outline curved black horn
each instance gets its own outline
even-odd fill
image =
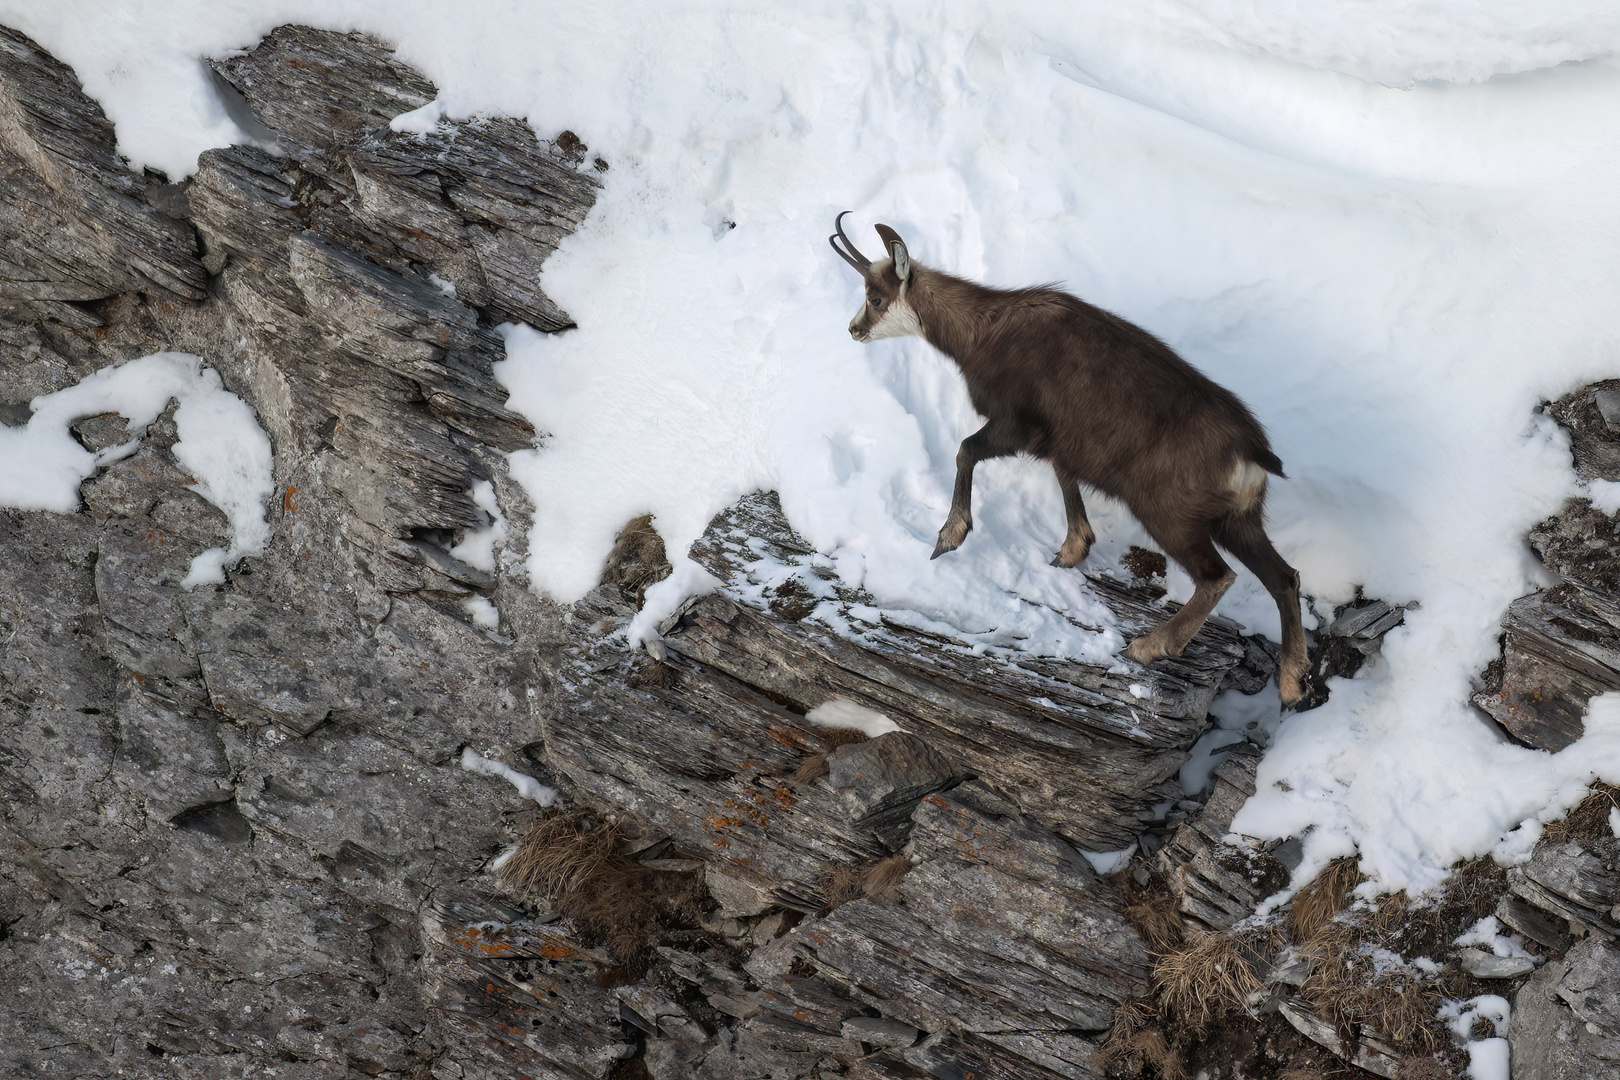
[[[841,218],[852,211],[844,211],[838,215],[835,221],[835,236],[829,236],[829,242],[836,253],[853,267],[864,274],[871,265],[871,261],[859,252],[844,233],[841,227]],[[845,248],[841,249],[838,244],[839,239],[843,241]]]

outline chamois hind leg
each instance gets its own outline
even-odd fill
[[[1219,555],[1208,534],[1196,534],[1177,543],[1167,543],[1164,537],[1154,536],[1162,548],[1192,576],[1195,586],[1194,594],[1178,612],[1155,630],[1132,641],[1127,648],[1129,657],[1145,665],[1165,656],[1179,656],[1235,579],[1235,575]]]
[[[1086,515],[1077,477],[1060,466],[1054,463],[1053,467],[1063,493],[1067,526],[1066,536],[1060,549],[1051,562],[1052,566],[1064,568],[1076,567],[1085,559],[1095,539],[1095,534]]]
[[[1265,533],[1258,509],[1246,513],[1235,514],[1218,522],[1214,534],[1215,541],[1228,550],[1255,574],[1277,603],[1281,617],[1282,647],[1278,674],[1279,696],[1284,707],[1294,704],[1303,696],[1303,679],[1308,667],[1306,644],[1300,611],[1299,574],[1281,558]]]
[[[961,443],[957,457],[957,469],[952,504],[946,521],[940,530],[935,549],[929,558],[933,559],[958,548],[972,528],[971,505],[973,468],[981,461],[1016,453],[1022,446],[1006,423],[992,419]]]

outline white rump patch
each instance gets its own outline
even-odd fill
[[[1262,467],[1252,461],[1240,461],[1234,468],[1229,480],[1229,487],[1237,497],[1238,509],[1245,510],[1253,508],[1259,501],[1265,492],[1267,481],[1267,473]]]

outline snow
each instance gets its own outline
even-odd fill
[[[195,356],[181,353],[158,353],[94,372],[74,386],[33,399],[28,424],[11,427],[0,425],[0,506],[65,513],[79,510],[79,484],[104,467],[135,453],[145,430],[174,401],[178,440],[171,449],[176,461],[192,474],[190,488],[221,509],[230,521],[233,536],[229,548],[210,548],[195,557],[181,586],[224,582],[224,568],[244,557],[260,553],[270,538],[263,507],[273,491],[271,446],[250,407],[222,387],[218,374]],[[97,453],[88,452],[69,431],[74,420],[112,412],[126,417],[133,438]]]
[[[508,521],[500,509],[492,481],[476,480],[469,493],[475,504],[489,516],[490,524],[481,529],[465,531],[461,542],[451,548],[449,554],[470,566],[492,573],[496,570],[496,549],[504,545],[508,537]]]
[[[888,733],[903,730],[892,719],[878,711],[843,698],[834,697],[807,711],[805,719],[816,725],[832,728],[845,728],[859,731],[872,738]]]
[[[1586,495],[1591,501],[1594,508],[1603,513],[1612,516],[1620,511],[1620,483],[1598,479],[1594,479],[1588,482]]]
[[[1214,772],[1230,754],[1228,748],[1253,737],[1263,747],[1274,734],[1282,719],[1277,710],[1275,682],[1271,682],[1259,693],[1251,696],[1232,690],[1220,693],[1211,704],[1208,715],[1215,723],[1194,744],[1178,776],[1184,794],[1195,797],[1209,788]]]
[[[543,807],[548,807],[560,802],[560,795],[557,790],[541,783],[533,777],[519,772],[502,762],[485,757],[469,747],[464,747],[459,762],[461,768],[470,772],[508,780],[521,796],[529,799]]]
[[[499,628],[499,609],[489,598],[479,595],[475,595],[462,602],[473,624],[485,630],[494,631]]]
[[[1452,942],[1459,946],[1477,946],[1490,951],[1497,957],[1536,958],[1524,946],[1523,939],[1516,934],[1506,933],[1495,916],[1487,916],[1480,919]]]
[[[1468,1073],[1472,1080],[1510,1080],[1510,1062],[1508,1034],[1510,1007],[1506,999],[1497,995],[1482,995],[1468,1000],[1447,1002],[1439,1011],[1439,1017],[1448,1021],[1453,1033],[1468,1051],[1470,1059]],[[1471,1037],[1474,1023],[1481,1018],[1491,1022],[1494,1036],[1476,1040]]]
[[[1126,867],[1138,849],[1138,845],[1134,843],[1121,850],[1110,852],[1090,852],[1082,850],[1080,852],[1100,876],[1107,876],[1118,872]]]
[[[566,601],[590,588],[623,522],[651,511],[671,553],[683,552],[715,512],[754,488],[778,489],[789,518],[844,582],[978,646],[1106,660],[1123,642],[1076,574],[1045,565],[1062,538],[1061,499],[1045,466],[1006,459],[979,468],[974,533],[950,556],[927,559],[948,503],[956,445],[977,423],[954,370],[915,340],[856,346],[844,330],[859,301],[858,280],[824,245],[836,212],[870,253],[874,220],[897,227],[917,261],[1005,286],[1052,280],[1149,328],[1251,404],[1292,477],[1271,485],[1270,531],[1323,619],[1355,593],[1419,604],[1360,678],[1336,682],[1326,707],[1282,720],[1235,829],[1258,837],[1305,836],[1304,877],[1335,856],[1359,851],[1369,890],[1431,887],[1455,859],[1493,852],[1510,859],[1594,777],[1620,781],[1620,722],[1609,698],[1595,702],[1586,739],[1555,756],[1510,745],[1467,704],[1508,601],[1544,583],[1522,535],[1577,491],[1563,436],[1534,406],[1614,370],[1620,337],[1611,313],[1619,266],[1620,13],[1598,0],[1486,5],[1466,0],[1360,0],[1355,4],[971,0],[941,8],[889,8],[822,0],[774,8],[715,0],[667,11],[622,1],[583,5],[494,0],[149,0],[110,7],[95,0],[0,0],[0,15],[70,64],[116,124],[121,152],[178,179],[204,149],[242,137],[199,65],[290,21],[382,35],[441,88],[434,104],[396,121],[406,131],[480,113],[525,116],[546,138],[570,128],[611,164],[597,208],[545,267],[544,286],[581,328],[555,337],[510,327],[501,375],[515,406],[551,437],[511,462],[537,507],[528,569],[537,586]],[[1090,499],[1100,539],[1088,569],[1109,568],[1144,535],[1116,506]],[[1276,609],[1246,573],[1219,611],[1275,637]],[[660,592],[644,633],[706,582],[690,567]],[[1186,575],[1170,570],[1172,596],[1188,596]]]

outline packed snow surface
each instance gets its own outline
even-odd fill
[[[224,582],[224,567],[263,550],[270,536],[263,509],[273,490],[271,446],[249,405],[223,388],[219,375],[195,356],[181,353],[160,353],[96,371],[76,385],[32,400],[29,422],[15,427],[0,426],[0,506],[69,513],[79,509],[79,483],[103,467],[136,452],[145,429],[174,401],[174,420],[180,439],[170,448],[177,462],[192,473],[192,489],[222,510],[230,521],[233,536],[229,548],[211,548],[194,557],[182,586]],[[82,447],[69,432],[73,421],[109,412],[126,417],[131,438],[94,454]]]
[[[1388,639],[1381,663],[1334,689],[1327,706],[1282,722],[1237,829],[1256,836],[1307,835],[1305,872],[1355,849],[1378,888],[1425,888],[1455,859],[1492,851],[1511,859],[1595,774],[1620,781],[1620,727],[1613,704],[1599,703],[1587,739],[1557,756],[1511,746],[1466,704],[1508,601],[1542,583],[1522,536],[1575,490],[1565,440],[1534,406],[1620,368],[1613,297],[1620,274],[1620,13],[1600,0],[1481,4],[1470,0],[1365,0],[1349,4],[968,0],[950,5],[545,3],[534,0],[150,0],[131,2],[0,0],[0,14],[72,66],[115,123],[124,154],[180,178],[204,149],[241,137],[199,65],[290,21],[384,36],[441,88],[438,101],[395,125],[404,133],[480,113],[526,116],[543,137],[569,128],[610,164],[596,209],[546,266],[544,286],[580,327],[557,337],[512,328],[502,380],[548,439],[513,462],[538,507],[530,567],[537,585],[566,600],[592,585],[618,527],[651,511],[672,552],[682,552],[715,511],[754,488],[777,488],[789,517],[846,581],[975,641],[1093,659],[1120,647],[1075,574],[1046,566],[1062,535],[1060,498],[1049,469],[1009,459],[979,468],[974,532],[955,554],[927,559],[948,502],[956,444],[978,424],[953,368],[916,340],[855,345],[844,330],[860,299],[859,280],[824,244],[837,211],[870,255],[875,220],[897,228],[917,261],[1003,286],[1052,280],[1151,329],[1253,407],[1291,477],[1271,485],[1271,533],[1323,618],[1355,592],[1420,605]],[[1143,533],[1116,507],[1092,506],[1101,541],[1090,565],[1107,568]],[[1246,573],[1219,610],[1275,636],[1277,612]]]

